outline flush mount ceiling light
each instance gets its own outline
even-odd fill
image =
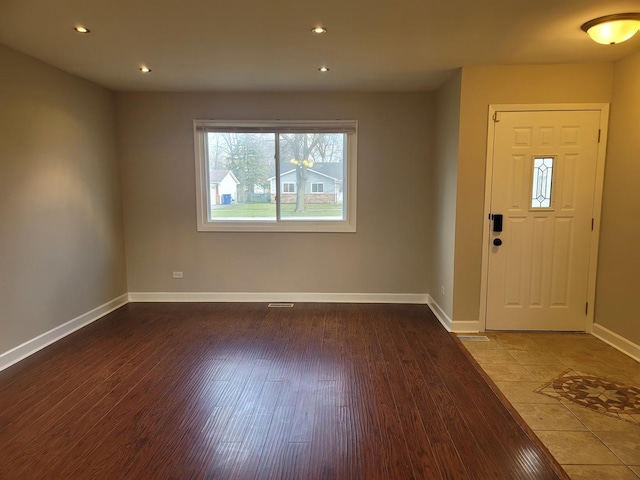
[[[325,66],[322,66],[318,68],[319,71],[325,73],[323,72],[328,72],[329,70],[329,68]]]
[[[587,33],[595,42],[602,44],[615,44],[623,42],[633,37],[640,28],[640,13],[625,13],[621,14],[616,14],[600,17],[587,22],[581,26],[581,29]]]
[[[144,66],[140,66],[139,69],[142,73],[150,73],[151,71],[152,70],[148,67],[143,65]]]
[[[325,27],[321,26],[317,26],[313,28],[312,29],[311,31],[315,34],[323,34],[327,33],[327,29]]]
[[[82,34],[89,33],[90,33],[90,30],[87,28],[81,25],[78,25],[73,29],[77,32]]]

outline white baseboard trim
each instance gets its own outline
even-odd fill
[[[6,352],[0,354],[0,371],[5,369],[31,355],[66,336],[106,315],[116,309],[128,303],[128,295],[124,294],[116,298],[63,324],[48,331]]]
[[[455,321],[451,319],[430,295],[428,295],[427,305],[428,305],[436,317],[447,331],[454,333],[478,333],[480,330],[480,321]]]
[[[637,361],[640,362],[640,346],[630,341],[625,338],[601,325],[594,323],[591,334],[596,337]]]
[[[430,294],[428,295],[427,304],[436,318],[437,318],[446,330],[450,332],[452,331],[452,326],[453,322],[437,303]]]
[[[424,294],[374,293],[324,293],[302,292],[281,293],[277,292],[271,293],[249,292],[129,292],[129,302],[294,302],[341,303],[393,303],[426,304],[428,295]]]
[[[452,333],[468,334],[479,333],[480,331],[480,321],[454,321],[452,327]]]

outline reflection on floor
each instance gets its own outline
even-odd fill
[[[638,480],[640,476],[640,364],[589,334],[545,333],[509,333],[483,333],[489,341],[472,341],[461,336],[463,344],[535,433],[573,479],[595,479]]]

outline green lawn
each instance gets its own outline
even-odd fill
[[[264,218],[275,217],[276,213],[276,208],[275,204],[269,203],[218,205],[211,208],[212,218]],[[281,218],[294,217],[342,217],[344,207],[340,204],[310,204],[306,206],[306,213],[295,213],[295,204],[281,204]]]

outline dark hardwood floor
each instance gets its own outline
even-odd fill
[[[294,308],[267,308],[265,304],[130,304],[0,373],[0,478],[5,479],[389,479],[545,479],[568,478],[499,400],[452,335],[446,332],[424,305],[374,305],[296,304]]]

